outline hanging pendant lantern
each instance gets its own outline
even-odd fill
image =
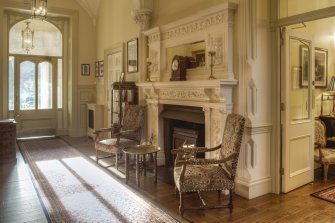
[[[32,18],[36,18],[38,19],[45,20],[47,17],[47,0],[32,0]]]
[[[31,30],[29,26],[30,22],[28,21],[26,21],[26,27],[23,31],[22,29],[22,47],[27,53],[34,48],[33,43],[34,31]]]

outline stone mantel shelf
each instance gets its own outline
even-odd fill
[[[176,88],[181,89],[189,88],[196,89],[194,88],[204,89],[217,88],[224,87],[222,88],[228,87],[232,87],[237,85],[237,80],[233,79],[214,79],[212,80],[202,80],[184,81],[180,81],[160,82],[146,82],[136,83],[136,85],[140,88],[148,88],[161,89],[165,88],[172,89]]]

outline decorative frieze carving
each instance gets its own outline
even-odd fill
[[[148,41],[149,43],[156,42],[157,41],[158,43],[161,39],[160,36],[161,38],[161,33],[155,33],[153,34],[148,37]]]
[[[198,100],[202,101],[207,99],[208,101],[208,98],[204,92],[203,89],[161,89],[159,92],[159,98],[164,99],[173,99],[192,100]]]
[[[162,40],[166,40],[172,38],[177,38],[182,36],[192,34],[190,33],[201,31],[207,29],[208,27],[220,24],[225,23],[229,20],[227,20],[227,15],[224,11],[215,15],[212,15],[204,19],[192,23],[179,26],[162,33]]]

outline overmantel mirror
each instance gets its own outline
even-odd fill
[[[172,60],[176,55],[186,57],[188,57],[190,61],[190,64],[188,65],[188,69],[198,69],[205,68],[206,62],[206,44],[204,40],[200,40],[202,41],[191,42],[193,43],[188,43],[176,46],[170,47],[166,49],[166,71],[169,72],[171,68],[172,64]]]

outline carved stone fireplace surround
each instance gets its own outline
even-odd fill
[[[237,80],[222,80],[217,79],[213,80],[168,82],[157,82],[137,83],[138,87],[143,90],[146,98],[147,106],[147,133],[153,133],[156,138],[156,143],[160,148],[164,148],[163,119],[160,115],[163,109],[163,104],[200,107],[203,109],[205,116],[205,147],[213,147],[221,143],[222,136],[226,115],[232,112],[233,105],[232,100],[232,95],[233,87],[237,84]],[[164,150],[162,149],[158,154],[158,165],[165,165],[165,159]],[[210,157],[214,157],[217,155],[213,153],[208,156]]]

